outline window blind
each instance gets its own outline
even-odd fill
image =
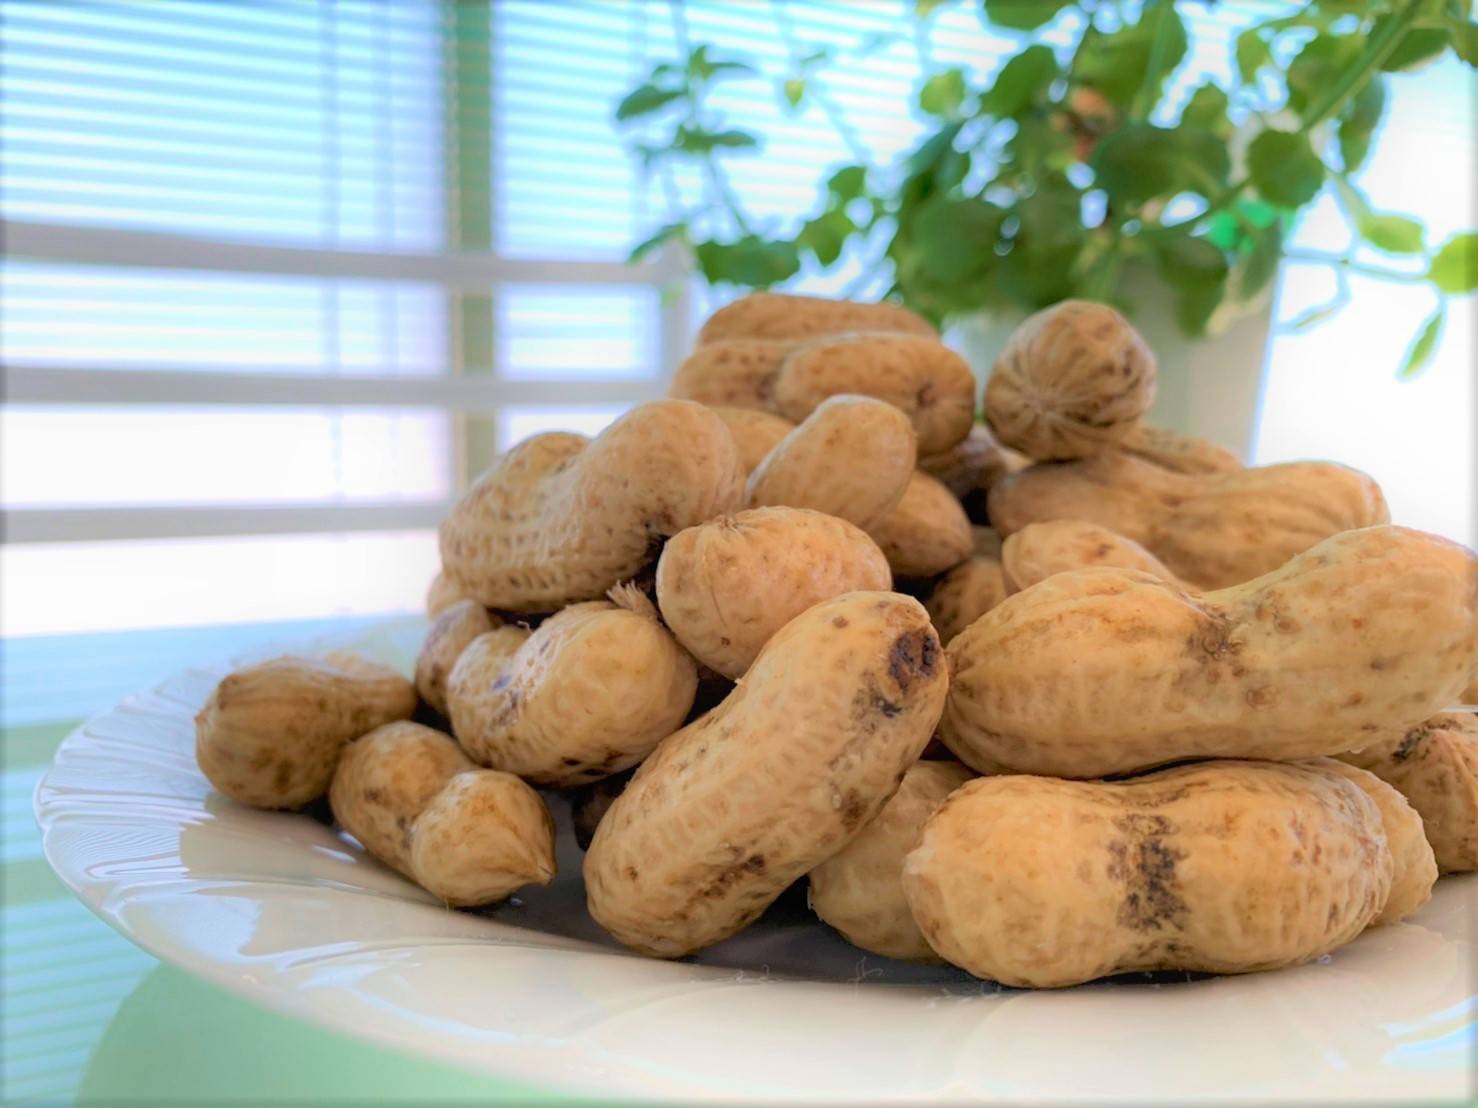
[[[548,188],[549,178],[570,181],[568,149],[519,119],[502,101],[543,74],[543,59],[501,41],[540,6],[433,2],[231,5],[201,2],[3,4],[0,200],[0,332],[7,400],[0,418],[0,496],[6,509],[2,617],[8,634],[415,608],[435,564],[433,526],[468,476],[515,438],[564,422],[596,430],[628,404],[655,394],[689,327],[685,291],[663,297],[678,271],[668,262],[626,267],[623,247],[642,200],[629,185],[597,179],[586,196]],[[572,91],[558,111],[608,140],[610,86]],[[531,182],[541,211],[515,202]]]

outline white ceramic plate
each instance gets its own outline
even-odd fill
[[[251,811],[212,793],[194,764],[192,716],[226,668],[191,670],[95,719],[66,739],[35,797],[47,858],[64,881],[103,919],[150,953],[269,1007],[448,1063],[573,1094],[729,1102],[769,1098],[853,1104],[898,1101],[1183,1101],[1192,1097],[1248,1102],[1457,1100],[1471,1097],[1475,1018],[1472,949],[1478,876],[1446,879],[1415,921],[1373,931],[1320,962],[1285,971],[1228,978],[1141,975],[1063,991],[1004,990],[948,968],[912,966],[864,955],[812,920],[794,889],[754,928],[692,960],[659,963],[627,954],[604,936],[584,912],[579,857],[561,810],[560,876],[552,885],[482,914],[448,911],[313,817]],[[351,645],[406,667],[424,627],[406,620]]]

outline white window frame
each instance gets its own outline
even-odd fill
[[[454,415],[452,471],[457,492],[475,476],[467,441],[470,417],[496,424],[504,406],[636,403],[662,394],[665,378],[689,342],[692,305],[689,272],[680,251],[669,249],[642,263],[503,257],[496,251],[495,221],[489,208],[490,248],[426,253],[312,248],[40,221],[0,220],[0,237],[10,258],[78,265],[430,283],[444,289],[453,326],[446,373],[436,376],[397,377],[391,365],[374,375],[329,375],[314,371],[262,373],[247,366],[221,371],[86,368],[58,364],[3,367],[5,403],[67,407],[191,405],[432,409]],[[458,328],[463,294],[495,298],[506,283],[650,286],[659,306],[656,357],[649,376],[615,380],[572,365],[538,380],[509,379],[494,350],[492,372],[469,372]],[[9,544],[301,533],[404,530],[434,527],[450,506],[449,501],[385,502],[276,505],[6,509],[3,541]],[[465,178],[457,173],[457,111],[446,113],[449,204],[465,203]],[[450,0],[445,33],[452,37],[469,14],[491,28],[488,0],[465,5]],[[442,72],[450,101],[464,88],[450,55]],[[490,78],[472,92],[492,97],[494,86]],[[449,238],[459,235],[455,219],[449,219]],[[492,203],[486,192],[473,202]]]

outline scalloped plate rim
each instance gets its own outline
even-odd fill
[[[66,793],[78,787],[66,780],[87,768],[94,740],[89,729],[105,721],[112,727],[105,745],[113,745],[159,716],[169,719],[194,714],[188,703],[176,694],[183,682],[198,682],[224,672],[223,666],[192,666],[79,725],[59,746],[55,760],[34,789],[33,804],[42,832],[44,857],[63,883],[99,918],[146,952],[269,1010],[400,1051],[429,1057],[464,1072],[517,1081],[557,1096],[654,1097],[686,1101],[725,1102],[778,1094],[853,1103],[859,1100],[961,1100],[1000,1095],[1015,1101],[1032,1097],[1094,1099],[1094,1090],[1063,1084],[1060,1067],[1045,1066],[1040,1087],[991,1082],[989,1088],[962,1071],[933,1073],[883,1093],[874,1085],[831,1086],[814,1082],[789,1086],[736,1066],[703,1082],[668,1071],[663,1078],[660,1051],[640,1060],[633,1052],[613,1060],[599,1042],[550,1046],[527,1037],[492,1050],[472,1037],[428,1034],[413,1012],[403,1009],[366,1020],[364,1008],[347,1006],[322,988],[283,988],[282,980],[293,976],[292,970],[318,961],[310,958],[273,971],[267,960],[248,969],[200,952],[163,926],[125,919],[128,909],[148,899],[178,899],[183,904],[198,904],[198,886],[206,882],[250,896],[270,896],[271,878],[209,878],[158,874],[146,880],[126,877],[88,878],[78,865],[73,844],[63,844],[66,828],[90,821],[103,826],[126,819],[130,806],[114,793],[105,807],[86,808],[86,793],[74,794],[79,807],[70,809]],[[718,994],[738,986],[748,991],[764,986],[776,1019],[784,1025],[788,997],[810,1001],[823,990],[834,990],[824,1001],[830,1007],[846,984],[749,976],[719,967],[685,963],[655,963],[595,946],[584,949],[549,946],[547,933],[458,913],[445,913],[454,919],[492,922],[512,940],[519,931],[530,936],[530,942],[500,942],[493,934],[479,942],[476,938],[421,937],[410,934],[383,945],[386,950],[475,945],[485,947],[490,959],[528,959],[548,966],[551,983],[559,979],[569,957],[596,959],[617,958],[662,995],[643,1006],[691,997],[693,993]],[[1340,1081],[1340,1094],[1382,1100],[1396,1094],[1409,1098],[1460,1096],[1474,1091],[1463,1085],[1463,1073],[1450,1065],[1427,1071],[1388,1066],[1382,1061]],[[1441,937],[1442,949],[1453,951],[1459,976],[1471,970],[1471,945],[1463,932],[1471,932],[1478,899],[1478,875],[1444,879],[1435,900],[1456,922],[1451,935],[1407,924],[1384,930],[1385,945],[1406,943],[1416,932]],[[1285,976],[1291,993],[1309,984],[1314,990],[1334,984],[1350,985],[1351,981],[1295,975],[1312,967],[1299,967],[1274,973],[1221,978],[1176,987],[1156,1006],[1168,1010],[1199,1005],[1201,996],[1234,997],[1239,993],[1257,998],[1279,987],[1268,982]],[[980,1005],[979,1019],[970,1024],[996,1023],[1013,1003],[1021,1013],[1042,1011],[1073,1015],[1062,999],[1078,995],[1077,1007],[1135,1009],[1143,1004],[1099,986],[1086,986],[1071,991],[1003,993],[1007,1000]],[[336,646],[357,645],[367,653],[406,666],[405,643],[395,643],[396,635],[409,640],[425,623],[419,619],[408,619],[320,639],[302,647],[311,654]],[[978,998],[944,989],[938,995],[911,985],[867,986],[864,956],[859,961],[859,980],[851,984],[851,998],[860,1001],[858,1015],[876,1016],[879,1004],[894,1005],[894,998],[927,996],[930,1004],[967,1003]],[[1457,1004],[1423,1016],[1428,1023],[1454,1011],[1467,1011],[1468,1018],[1436,1038],[1440,1044],[1456,1034],[1459,1045],[1473,1046],[1475,995],[1458,993],[1448,998]],[[415,910],[445,911],[424,901],[390,891],[325,887],[305,880],[291,886],[304,896],[319,890],[324,897],[365,892]],[[1340,1074],[1328,1065],[1312,1078],[1293,1067],[1286,1078],[1299,1084],[1277,1090],[1280,1101],[1296,1090],[1312,1094]],[[1152,1095],[1173,1100],[1195,1095],[1233,1092],[1225,1084],[1195,1083],[1151,1088]],[[586,1023],[585,1031],[599,1030],[640,1009],[603,1012],[589,999],[583,1018],[572,1014],[569,1021]],[[845,1075],[850,1060],[844,1047],[831,1057],[808,1060],[807,1068]],[[187,803],[174,811],[194,810],[207,823],[237,816],[248,820],[261,813],[229,809],[223,817]],[[374,965],[375,950],[352,937],[340,941],[361,948],[347,952]],[[1371,932],[1355,942],[1368,952],[1379,951],[1383,933]],[[231,660],[230,665],[271,655],[268,648]],[[664,1031],[661,1018],[647,1012],[650,1034]],[[708,1029],[743,1035],[743,1029],[725,1025],[720,1021]],[[550,1069],[551,1052],[562,1064],[563,1072]],[[1256,1088],[1241,1089],[1244,1100],[1256,1095]],[[176,827],[154,808],[155,820]],[[1147,1090],[1142,1086],[1127,1095],[1144,1096]],[[1359,973],[1344,975],[1360,986]],[[1126,1093],[1119,1087],[1111,1096],[1121,1099]],[[804,1042],[807,1028],[794,1029]],[[86,820],[69,818],[85,810]],[[1047,1049],[1046,1059],[1062,1051]],[[277,844],[290,851],[293,842]],[[484,1027],[484,1038],[495,1033]],[[713,1024],[713,1012],[703,1014]],[[422,1022],[435,1014],[422,1013]],[[1145,1050],[1160,1049],[1151,1042]],[[420,972],[430,973],[430,962]]]

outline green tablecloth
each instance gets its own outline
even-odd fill
[[[92,1103],[252,1101],[427,1101],[473,1099],[494,1104],[568,1102],[523,1086],[489,1079],[376,1047],[267,1011],[150,957],[96,918],[61,884],[45,864],[32,809],[32,793],[59,743],[81,716],[100,710],[134,687],[148,685],[196,659],[267,641],[289,641],[335,626],[319,623],[3,642],[5,726],[0,732],[4,787],[0,882],[0,1100]]]

